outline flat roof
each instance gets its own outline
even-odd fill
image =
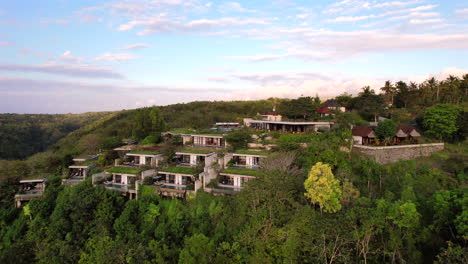
[[[219,125],[239,125],[239,123],[237,122],[219,122],[214,124],[218,126]]]
[[[262,174],[263,173],[261,170],[257,169],[238,168],[237,168],[228,168],[221,171],[220,174],[226,174],[233,175],[248,176],[257,177],[257,176]]]
[[[45,179],[33,179],[29,180],[20,180],[20,183],[40,183],[45,181]]]
[[[181,150],[176,152],[176,154],[180,153],[181,154],[196,154],[207,155],[214,152],[212,151],[214,150],[198,149],[183,149]]]
[[[263,151],[244,150],[243,150],[238,150],[234,152],[231,154],[236,155],[244,155],[261,156],[265,156],[269,155],[269,152]]]
[[[255,120],[251,119],[247,121],[251,123],[264,123],[275,124],[294,125],[331,125],[335,123],[331,122],[303,122],[285,121],[271,121]]]
[[[225,135],[217,134],[191,134],[190,136],[206,137],[210,137],[223,138],[224,136]]]
[[[157,151],[133,151],[131,152],[126,154],[126,155],[133,156],[144,155],[153,156],[160,155],[161,153]]]
[[[174,166],[172,167],[166,168],[159,171],[158,173],[170,173],[179,174],[192,175],[196,174],[197,170],[196,169],[191,167]]]
[[[108,173],[111,173],[126,174],[136,175],[140,173],[141,170],[137,168],[121,167],[113,167],[105,171]]]

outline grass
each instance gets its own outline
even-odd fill
[[[136,168],[122,167],[113,167],[107,170],[106,171],[106,172],[111,173],[129,174],[131,174],[135,175],[139,174],[141,170]]]
[[[127,154],[134,154],[149,155],[157,155],[162,153],[155,151],[133,151]]]
[[[213,152],[213,150],[199,149],[184,149],[177,152],[187,153],[204,154],[208,154]]]
[[[226,169],[221,171],[221,173],[230,174],[241,175],[252,176],[257,177],[263,173],[263,171],[257,169],[253,169],[235,168],[228,168]]]
[[[180,174],[184,174],[193,175],[197,173],[197,170],[194,168],[189,167],[173,166],[175,167],[171,167],[160,170],[160,172],[166,172]]]
[[[235,154],[240,154],[253,155],[268,156],[270,153],[266,151],[261,151],[245,150],[238,150],[233,152]]]
[[[71,165],[74,166],[88,166],[93,164],[97,164],[97,160],[95,159],[91,159],[93,160],[88,160],[81,162],[76,162],[76,161]]]

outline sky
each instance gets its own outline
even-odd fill
[[[468,72],[468,1],[452,0],[342,0],[323,0],[294,1],[286,0],[255,1],[165,0],[118,0],[114,1],[88,0],[17,0],[13,1],[0,1],[0,113],[77,113],[93,111],[107,111],[203,100],[250,100],[274,97],[293,98],[318,95],[324,100],[344,93],[357,94],[362,87],[368,85],[377,91],[388,80],[395,81],[399,80],[421,82],[432,76],[442,79],[450,75],[462,76]]]

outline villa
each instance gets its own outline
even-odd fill
[[[375,132],[375,126],[357,126],[352,129],[353,143],[359,145],[364,145],[373,144],[378,137]],[[395,144],[395,143],[399,143],[405,141],[405,139],[409,143],[415,143],[417,142],[416,138],[422,136],[414,127],[410,126],[398,126],[396,130],[395,136],[392,138],[391,142]]]
[[[158,171],[157,176],[153,178],[155,179],[154,185],[156,189],[160,194],[161,196],[179,198],[185,198],[187,191],[195,191],[201,187],[200,181],[197,180],[196,177],[198,173],[196,169],[191,167],[174,166],[167,168]]]
[[[69,166],[68,169],[68,173],[66,178],[61,180],[63,185],[72,186],[76,185],[83,181],[85,179],[86,179],[91,169],[97,166],[96,161],[97,156],[83,156],[81,157],[73,158],[74,164]]]
[[[122,165],[127,166],[134,166],[138,167],[145,166],[155,167],[159,166],[161,161],[163,160],[163,156],[160,152],[150,151],[132,151],[132,152],[125,154],[125,160],[127,160],[122,163]]]
[[[198,149],[184,149],[175,153],[175,159],[177,164],[181,166],[189,166],[194,167],[202,164],[204,167],[205,163],[206,157],[215,154],[214,152],[210,150]]]
[[[265,130],[271,132],[273,131],[285,133],[300,133],[317,132],[322,129],[329,130],[333,126],[334,122],[309,122],[303,121],[305,122],[287,121],[269,121],[249,119],[244,119],[245,126],[249,127],[256,130]]]
[[[22,206],[24,202],[30,201],[30,200],[42,197],[43,194],[46,186],[45,179],[34,179],[30,180],[21,180],[20,183],[19,193],[15,195],[14,200],[15,198],[15,204],[16,208],[20,208]]]
[[[250,169],[242,168],[235,168],[231,167],[220,171],[217,180],[217,185],[211,189],[211,192],[216,195],[222,194],[229,195],[234,195],[241,191],[243,184],[254,179],[261,173],[261,170]]]
[[[222,134],[192,134],[188,135],[182,135],[184,145],[185,144],[191,144],[195,146],[202,147],[207,147],[222,148],[226,147],[226,143],[224,139],[224,135]]]
[[[260,166],[260,161],[265,158],[269,154],[266,152],[257,151],[243,150],[239,150],[234,153],[229,153],[225,155],[225,161],[227,162],[226,165],[229,164],[233,167],[246,168],[259,168]]]
[[[374,127],[368,126],[357,126],[352,128],[352,135],[354,144],[361,145],[371,144],[375,142],[375,140],[377,137],[376,133],[374,131]]]

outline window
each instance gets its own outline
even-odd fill
[[[174,184],[175,182],[175,175],[169,175],[169,183],[170,183]]]
[[[114,182],[117,183],[121,183],[122,179],[122,176],[118,174],[115,174],[114,177]]]

